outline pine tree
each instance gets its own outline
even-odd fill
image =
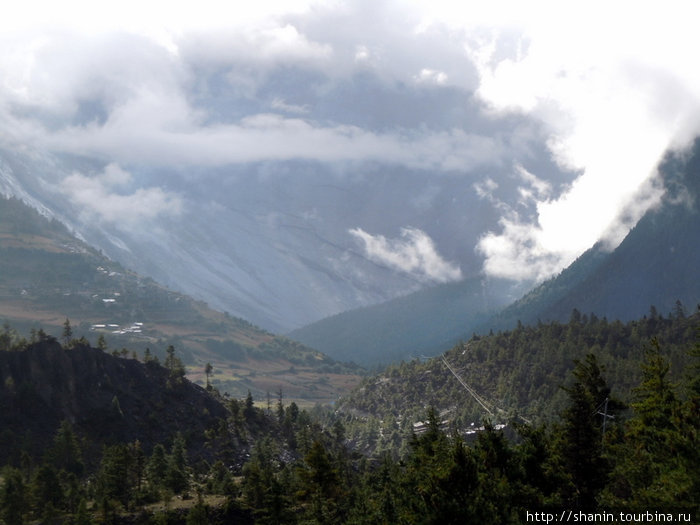
[[[626,424],[620,442],[611,451],[611,457],[616,461],[610,483],[602,497],[604,504],[640,510],[654,508],[665,510],[698,509],[697,441],[698,415],[686,412],[676,393],[676,386],[668,381],[669,365],[663,356],[658,341],[652,340],[651,346],[647,349],[642,369],[642,382],[634,391],[633,416]]]
[[[54,438],[53,445],[48,453],[52,463],[56,469],[72,473],[81,477],[84,471],[84,466],[80,444],[71,424],[67,420],[63,420]]]
[[[166,451],[162,444],[159,443],[154,446],[151,456],[148,461],[146,468],[146,474],[150,484],[154,486],[162,486],[165,482],[165,478],[168,467],[167,456]]]
[[[136,440],[131,446],[131,450],[130,453],[132,458],[130,478],[134,478],[131,484],[135,486],[137,493],[140,494],[142,490],[142,485],[146,469],[146,459],[140,441]]]
[[[565,471],[569,477],[571,485],[569,491],[565,490],[564,498],[566,503],[575,508],[587,511],[595,509],[597,495],[605,484],[609,466],[603,454],[602,418],[611,416],[622,404],[610,399],[610,390],[605,381],[595,355],[589,353],[583,361],[576,361],[573,373],[575,381],[572,386],[565,388],[569,396],[569,404],[562,414],[562,425],[557,447]],[[602,416],[598,413],[607,401],[608,413]]]
[[[45,515],[46,510],[60,509],[63,503],[63,491],[56,471],[52,466],[44,464],[37,471],[31,486],[32,497],[39,515]]]
[[[279,424],[283,423],[285,415],[285,411],[283,403],[283,393],[281,388],[277,391],[278,396],[278,400],[276,410],[277,420]]]
[[[299,476],[301,484],[300,494],[309,504],[307,511],[310,518],[321,524],[331,524],[339,522],[339,509],[343,492],[337,471],[333,466],[333,462],[322,443],[318,440],[314,440],[309,451],[304,458],[304,463],[299,469]]]
[[[211,375],[213,371],[213,366],[208,361],[205,366],[206,386],[206,390],[211,390],[210,379],[210,375]]]
[[[116,500],[126,507],[130,500],[132,488],[129,481],[130,460],[129,447],[123,443],[103,448],[103,455],[98,476],[98,492],[103,501],[107,503],[112,500]]]
[[[248,423],[252,422],[255,418],[255,414],[254,403],[252,395],[249,389],[246,397],[243,411],[243,415],[245,419]]]
[[[167,468],[165,476],[165,486],[177,494],[179,494],[189,489],[189,477],[187,461],[187,455],[185,441],[182,435],[178,433],[173,442],[170,455],[168,459]]]
[[[185,368],[182,362],[175,354],[175,350],[173,345],[169,345],[166,350],[166,358],[164,364],[169,372],[168,386],[171,387],[182,383],[185,375]]]
[[[251,458],[244,467],[243,472],[244,476],[243,491],[246,501],[255,511],[256,523],[289,523],[292,518],[291,507],[290,488],[283,475],[279,474],[280,467],[277,457],[277,448],[270,437],[261,439],[257,444]]]
[[[6,524],[21,525],[24,523],[24,516],[27,506],[27,490],[24,484],[20,471],[11,467],[5,467],[2,477],[3,479],[0,491],[0,514]]]
[[[518,466],[514,468],[520,472],[522,476],[521,481],[523,485],[520,489],[520,494],[522,505],[525,509],[537,508],[543,510],[555,510],[563,507],[559,490],[566,480],[553,447],[551,436],[545,426],[535,426],[515,423],[514,425],[520,437],[520,441],[516,447]]]
[[[63,325],[62,338],[65,346],[67,347],[71,341],[73,336],[73,332],[71,326],[70,320],[67,317]]]

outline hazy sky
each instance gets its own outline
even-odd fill
[[[101,160],[106,167],[97,174],[72,173],[57,184],[75,204],[107,221],[129,209],[131,221],[180,212],[187,196],[135,178],[130,171],[134,166],[162,167],[177,166],[215,167],[252,162],[301,159],[326,163],[382,163],[447,174],[484,172],[472,182],[474,190],[501,213],[497,228],[483,233],[475,249],[484,256],[484,268],[489,275],[541,279],[559,270],[603,236],[614,246],[643,211],[658,201],[659,189],[646,182],[666,149],[686,145],[700,126],[700,70],[693,59],[700,39],[688,2],[471,2],[456,6],[454,1],[401,2],[381,1],[281,2],[90,2],[15,2],[0,19],[0,140],[6,145],[26,144]],[[443,260],[429,236],[408,224],[394,240],[358,227],[347,232],[363,244],[368,256],[394,266],[448,281],[462,275],[453,261]],[[563,173],[572,173],[566,186],[515,161],[539,144]],[[386,86],[383,100],[344,100],[342,86],[366,74]],[[426,90],[426,106],[402,105],[402,85]],[[517,190],[517,198],[505,200],[498,191],[507,183]],[[509,174],[505,180],[487,174],[499,169]],[[227,103],[223,91],[240,103]]]

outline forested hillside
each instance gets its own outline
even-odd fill
[[[145,451],[150,452],[155,444],[169,441],[180,432],[187,439],[192,452],[200,458],[212,455],[205,448],[204,432],[226,414],[226,408],[202,388],[186,380],[184,366],[171,347],[162,367],[153,356],[147,355],[143,363],[133,354],[115,356],[89,346],[86,341],[72,340],[62,345],[56,339],[41,332],[35,342],[13,341],[6,330],[0,338],[0,374],[3,380],[0,390],[0,425],[3,431],[0,446],[0,462],[18,462],[22,452],[38,457],[48,448],[55,433],[65,421],[82,437],[87,458],[95,458],[103,447],[138,440]]]
[[[276,401],[276,416],[255,406],[251,393],[244,399],[228,398],[211,387],[204,389],[186,380],[184,365],[171,347],[162,365],[154,355],[137,356],[135,352],[114,355],[89,346],[85,340],[67,338],[62,344],[39,329],[33,342],[24,339],[7,326],[0,336],[0,465],[0,522],[9,525],[34,522],[51,523],[183,523],[186,517],[204,509],[201,493],[208,493],[207,504],[215,503],[219,523],[253,523],[250,510],[236,501],[239,490],[233,476],[239,476],[254,447],[267,440],[278,445],[287,460],[298,456],[294,439],[284,439],[310,424],[310,417],[293,402],[285,408],[281,396]],[[174,495],[185,505],[170,505]],[[201,495],[197,502],[190,500],[193,493]]]
[[[328,524],[516,524],[553,519],[567,512],[578,521],[649,521],[648,513],[657,521],[694,522],[700,510],[700,449],[696,446],[700,427],[700,346],[696,341],[681,348],[680,339],[697,330],[698,318],[676,318],[631,323],[612,329],[602,352],[585,354],[560,380],[566,385],[560,407],[547,424],[509,420],[506,430],[487,419],[478,432],[448,422],[430,405],[400,436],[405,445],[364,454],[358,435],[384,440],[386,429],[374,427],[373,419],[341,411],[303,410],[280,397],[266,405],[247,399],[222,399],[214,389],[206,391],[188,384],[176,358],[161,366],[108,355],[69,340],[62,346],[48,339],[32,344],[15,341],[0,354],[5,379],[2,394],[4,415],[33,426],[41,423],[36,416],[44,405],[58,412],[44,430],[54,427],[38,450],[20,433],[2,442],[5,463],[0,480],[0,518],[7,524],[40,523],[73,524],[214,524],[243,523]],[[632,393],[626,406],[602,363],[607,351],[617,352],[633,341],[641,343]],[[606,322],[576,319],[567,325],[540,327],[541,335],[527,334],[542,342],[562,336],[561,330],[579,333],[562,338],[562,346],[584,341]],[[513,366],[505,348],[526,334],[522,329],[493,336],[484,351],[499,346],[503,358],[498,367]],[[683,350],[685,366],[671,380],[668,357]],[[102,424],[138,431],[97,437],[94,431]],[[152,402],[165,404],[169,415],[156,416]],[[76,364],[73,377],[65,362],[87,361],[87,367]],[[90,404],[111,415],[105,419],[89,409]],[[457,351],[469,353],[466,346],[446,355],[454,363]],[[94,400],[85,400],[83,388],[93,391]],[[23,365],[27,368],[20,377],[14,375]],[[544,357],[538,366],[549,367]],[[160,430],[156,440],[149,432]]]
[[[567,392],[563,389],[576,361],[583,360],[587,354],[595,355],[618,399],[629,401],[632,397],[632,388],[639,383],[641,375],[640,365],[653,337],[657,340],[670,364],[670,379],[679,380],[690,359],[687,351],[696,340],[700,319],[699,313],[687,317],[683,305],[679,303],[672,315],[662,316],[655,309],[641,320],[624,323],[574,311],[568,323],[551,322],[530,326],[520,325],[514,329],[485,336],[477,336],[457,345],[442,356],[425,360],[415,360],[391,366],[377,376],[365,378],[357,389],[338,402],[339,410],[383,422],[382,438],[373,441],[371,448],[391,448],[400,444],[400,439],[429,407],[434,407],[443,419],[464,432],[480,425],[484,417],[503,424],[517,414],[531,421],[553,421],[566,405]],[[476,393],[484,405],[471,394],[470,390]],[[459,379],[449,370],[448,365],[455,371]]]

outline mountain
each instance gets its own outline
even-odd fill
[[[459,340],[470,337],[473,332],[486,333],[492,329],[510,329],[520,321],[527,324],[551,320],[567,321],[573,309],[614,319],[629,320],[641,317],[654,305],[658,312],[667,313],[678,307],[677,301],[691,311],[700,300],[700,281],[697,270],[700,264],[700,141],[688,152],[668,156],[659,169],[666,193],[660,206],[646,213],[618,247],[610,252],[601,242],[587,251],[557,276],[545,282],[500,312],[494,312],[506,303],[494,301],[494,297],[506,298],[515,291],[503,283],[477,279],[441,285],[378,305],[339,314],[291,332],[289,336],[338,359],[353,360],[368,365],[395,361],[446,350]]]
[[[567,320],[573,310],[625,321],[641,317],[652,309],[664,314],[681,307],[692,313],[700,302],[700,282],[698,271],[700,267],[700,139],[689,151],[679,154],[669,154],[658,169],[666,191],[660,206],[647,212],[619,245],[611,252],[600,243],[588,250],[558,276],[540,285],[480,327],[481,330],[512,327],[520,320],[524,323],[552,320]]]
[[[109,350],[119,352],[123,347],[142,354],[146,349],[163,360],[167,346],[172,345],[187,364],[189,377],[203,385],[206,381],[204,370],[206,362],[213,364],[212,385],[241,398],[250,390],[258,398],[281,389],[285,396],[306,403],[329,402],[358,381],[357,368],[339,364],[323,354],[283,337],[276,336],[245,321],[211,309],[204,303],[173,291],[122,267],[75,237],[58,221],[49,219],[17,199],[0,199],[0,317],[22,332],[41,329],[59,336],[67,318],[75,337],[83,336],[95,342],[101,336]]]
[[[283,333],[337,313],[382,302],[479,271],[483,258],[472,249],[483,232],[498,228],[499,211],[474,188],[483,180],[509,181],[511,158],[523,153],[499,145],[499,153],[508,159],[461,165],[443,175],[431,165],[408,167],[393,163],[371,162],[328,163],[302,159],[249,162],[220,166],[154,167],[50,152],[28,144],[13,148],[0,144],[0,195],[13,196],[67,225],[71,231],[112,259],[173,289],[276,333]],[[556,172],[543,150],[528,148],[529,154],[516,163],[556,179],[554,186],[567,182],[567,175]],[[338,94],[360,100],[370,96],[389,103],[392,97],[368,79],[357,79],[352,88],[358,92]],[[471,126],[494,123],[470,105],[463,120]],[[431,94],[423,88],[405,93],[408,101],[415,97],[414,108],[422,108]],[[498,187],[498,198],[507,201],[517,198],[517,189],[505,183]],[[420,256],[423,246],[431,246],[429,255],[418,265],[405,263],[406,254]],[[453,92],[451,99],[456,104],[460,97]],[[366,108],[368,118],[377,113]],[[346,117],[357,117],[354,108]]]
[[[460,282],[440,285],[383,303],[338,314],[289,333],[290,337],[342,361],[352,361],[367,366],[385,364],[426,354],[433,355],[437,349],[448,349],[468,333],[469,327],[485,321],[496,308],[505,306],[492,298],[497,296],[506,297],[508,292],[501,281],[494,282],[484,278],[472,278]],[[495,294],[493,288],[502,287]]]

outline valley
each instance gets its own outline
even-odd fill
[[[47,2],[13,2],[0,15],[0,525],[528,525],[533,522],[696,523],[700,522],[700,86],[693,50],[700,48],[696,10],[687,2],[590,5],[586,3],[333,2]]]
[[[50,221],[17,200],[3,200],[0,204],[0,320],[9,322],[24,333],[40,328],[59,337],[65,320],[69,319],[75,334],[96,343],[98,338],[103,337],[107,348],[116,351],[126,347],[142,356],[146,348],[162,359],[167,345],[174,345],[182,356],[192,379],[203,385],[203,371],[207,362],[214,367],[213,383],[219,390],[241,398],[249,390],[259,398],[280,391],[304,406],[331,402],[358,383],[362,372],[358,366],[339,363],[310,348],[260,329],[245,321],[211,309],[205,304],[161,286],[124,268],[78,240],[59,223]]]

